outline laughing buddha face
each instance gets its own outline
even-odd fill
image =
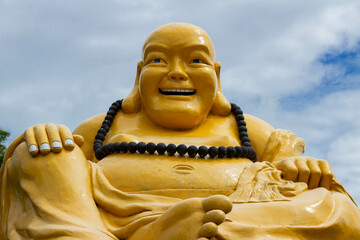
[[[139,88],[143,110],[152,122],[163,127],[178,129],[190,129],[195,127],[201,123],[209,113],[213,105],[216,95],[218,87],[218,77],[220,69],[220,63],[214,63],[214,48],[210,39],[206,33],[201,29],[193,25],[176,23],[163,26],[155,30],[146,40],[143,49],[143,59],[139,79]]]

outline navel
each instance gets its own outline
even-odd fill
[[[195,171],[194,167],[191,166],[186,164],[179,164],[175,166],[171,169],[170,173],[174,173],[181,174],[185,175],[194,173]]]

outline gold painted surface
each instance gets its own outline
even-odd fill
[[[245,115],[249,137],[258,157],[256,164],[245,158],[233,159],[205,159],[176,156],[140,154],[113,154],[100,161],[96,160],[92,149],[95,136],[102,123],[105,115],[101,114],[82,122],[72,134],[66,126],[51,124],[40,124],[28,129],[9,146],[0,174],[1,194],[1,221],[0,239],[203,239],[360,239],[360,211],[333,174],[327,161],[302,156],[306,142],[289,131],[273,128],[265,122],[253,116]],[[142,60],[138,64],[134,88],[124,101],[122,110],[116,116],[103,144],[125,141],[215,146],[234,146],[240,144],[236,122],[230,111],[230,104],[222,93],[220,81],[220,63],[215,61],[215,51],[210,39],[202,29],[189,24],[177,23],[159,27],[145,41]],[[175,91],[194,93],[185,95],[164,94]]]
[[[244,168],[250,164],[249,160],[241,159],[212,160],[204,159],[189,159],[178,157],[172,157],[155,155],[153,156],[136,154],[135,155],[127,153],[120,160],[117,155],[110,156],[103,160],[98,164],[103,170],[104,174],[112,185],[116,188],[128,192],[144,192],[156,190],[178,189],[195,190],[201,189],[214,192],[233,192],[237,184],[240,175]],[[203,176],[207,176],[205,179]]]

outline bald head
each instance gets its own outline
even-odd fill
[[[216,54],[211,40],[207,33],[201,28],[191,24],[185,23],[169,23],[158,28],[151,33],[147,38],[143,46],[143,60],[145,55],[148,48],[154,45],[161,45],[164,47],[172,46],[182,48],[187,46],[196,45],[203,47],[208,52],[213,62]]]

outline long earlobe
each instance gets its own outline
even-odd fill
[[[143,66],[143,62],[141,61],[139,61],[137,67],[137,74],[136,76],[135,83],[132,90],[129,95],[125,98],[122,104],[122,111],[126,113],[136,113],[140,111],[141,109],[141,100],[139,88],[139,80],[141,71]]]
[[[230,114],[231,108],[230,102],[229,102],[223,94],[222,92],[220,78],[220,71],[221,67],[220,62],[216,62],[214,65],[214,67],[216,72],[218,84],[216,96],[211,111],[211,113],[215,115],[226,116]]]

